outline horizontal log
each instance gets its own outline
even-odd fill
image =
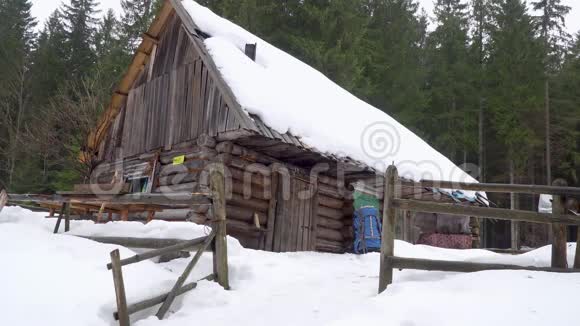
[[[206,241],[207,237],[201,237],[196,239],[188,240],[184,241],[167,247],[153,250],[143,253],[135,255],[131,257],[120,260],[120,265],[123,266],[132,264],[163,255],[180,251],[200,245]],[[112,263],[107,264],[107,269],[111,271]]]
[[[73,236],[90,240],[95,241],[101,243],[118,245],[129,248],[156,249],[164,248],[178,244],[188,240],[178,239],[170,239],[148,238],[122,237],[108,237],[86,236],[73,235]],[[195,247],[190,247],[192,248],[187,248],[188,251],[195,249]]]
[[[344,201],[343,200],[334,198],[320,194],[319,193],[318,200],[319,204],[326,207],[340,210],[342,209],[344,205]]]
[[[186,162],[182,164],[177,165],[169,164],[161,166],[159,173],[159,177],[163,177],[176,174],[189,173],[193,173],[202,171],[209,162],[205,160],[192,160]]]
[[[470,183],[434,180],[424,180],[417,182],[401,180],[401,184],[417,187],[427,187],[449,189],[454,189],[489,192],[517,193],[540,194],[565,195],[576,196],[580,196],[580,188],[570,187],[565,187],[541,185],[504,184],[488,183]]]
[[[154,189],[154,192],[164,194],[168,193],[185,192],[194,192],[199,184],[196,182],[190,182],[188,183],[184,183],[176,185],[164,186],[160,186]]]
[[[344,253],[345,251],[345,247],[342,242],[332,241],[320,239],[317,239],[316,244],[315,246],[317,251],[329,252],[334,253]]]
[[[475,272],[491,270],[520,270],[537,271],[563,273],[579,273],[580,269],[553,268],[549,267],[522,266],[516,265],[483,263],[456,261],[447,261],[411,258],[395,257],[391,256],[386,258],[394,268],[401,269],[409,269],[433,271],[456,272]]]
[[[318,226],[316,231],[317,233],[317,237],[321,239],[342,242],[345,240],[341,231],[325,228]]]
[[[271,169],[267,166],[263,164],[252,161],[245,160],[239,157],[233,156],[227,153],[218,154],[215,158],[216,161],[224,163],[228,167],[234,167],[243,170],[249,169],[258,173],[265,175],[271,172]]]
[[[261,199],[269,200],[271,196],[271,187],[263,187],[258,185],[252,184],[245,184],[242,182],[237,180],[233,180],[226,188],[226,193],[235,193],[240,194],[246,197],[251,197]]]
[[[233,205],[227,205],[226,208],[227,219],[233,219],[243,221],[250,223],[253,223],[254,219],[254,214],[257,213],[260,221],[260,225],[264,226],[267,221],[267,217],[265,212],[258,212],[249,208],[241,207]]]
[[[323,175],[318,175],[317,178],[319,182],[331,187],[332,188],[338,189],[344,184],[340,182],[339,181],[339,180],[335,178]]]
[[[238,180],[245,183],[248,179],[250,183],[262,186],[269,186],[271,181],[271,173],[263,174],[259,172],[255,172],[250,169],[248,170],[243,170],[233,167],[227,167],[227,170],[226,174],[229,172],[232,178]]]
[[[82,198],[78,197],[64,198],[57,201],[66,201],[70,200],[74,205],[78,203],[88,204],[91,203],[99,204],[104,203],[122,205],[159,205],[163,206],[182,205],[206,205],[208,202],[207,198],[211,195],[206,193],[179,192],[155,193],[139,193],[117,196],[101,195],[97,198]]]
[[[341,230],[343,237],[348,240],[354,239],[354,227],[352,226],[346,226],[341,229]]]
[[[503,220],[518,221],[546,224],[559,223],[569,225],[580,225],[580,217],[569,215],[538,213],[530,211],[502,209],[500,208],[478,207],[434,202],[426,202],[414,200],[402,199],[394,199],[393,204],[396,208],[405,210],[414,211],[435,213],[459,215],[474,217],[497,219]]]
[[[159,186],[178,185],[176,184],[190,183],[198,180],[200,175],[199,171],[195,172],[187,172],[175,174],[164,176],[159,178],[158,181]]]
[[[318,186],[318,190],[320,194],[333,198],[341,200],[345,198],[345,193],[338,188],[333,187],[323,184],[319,184]]]
[[[206,224],[209,219],[208,215],[205,213],[203,213],[191,211],[187,216],[187,220],[193,222],[197,224],[203,225]]]
[[[327,228],[337,230],[341,230],[344,226],[344,224],[339,220],[323,217],[325,216],[318,216],[317,219],[317,225]]]
[[[193,160],[209,160],[215,157],[218,154],[215,150],[207,148],[200,148],[196,151],[187,153],[177,153],[171,156],[163,155],[159,158],[162,164],[172,164],[174,157],[184,155],[186,161]]]
[[[265,164],[269,164],[280,161],[267,155],[249,149],[239,145],[235,144],[225,141],[227,142],[222,142],[216,145],[217,152],[230,154],[233,156],[243,157],[248,159],[254,162]]]
[[[130,184],[123,183],[110,184],[75,184],[72,193],[83,194],[121,194],[129,192]]]
[[[201,147],[214,148],[216,147],[217,143],[214,137],[212,137],[206,134],[203,134],[199,136],[196,141],[197,145]]]
[[[228,219],[227,222],[227,226],[228,234],[230,231],[235,232],[240,232],[245,234],[249,234],[253,236],[258,234],[262,234],[268,231],[264,228],[259,228],[255,227],[253,223],[251,224],[250,224],[246,222],[236,220]]]
[[[228,198],[228,203],[241,207],[244,207],[262,212],[267,212],[269,205],[269,201],[267,200],[256,198],[252,198],[248,199],[244,198],[242,194],[233,193],[231,197],[232,198]]]
[[[344,217],[342,210],[334,209],[322,206],[319,206],[317,210],[318,215],[337,220],[342,220]]]

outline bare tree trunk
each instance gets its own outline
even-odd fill
[[[478,150],[479,178],[480,182],[485,182],[484,165],[484,119],[483,98],[480,97],[479,103],[478,122],[478,138],[479,142],[478,144],[479,148]]]
[[[546,75],[545,86],[545,129],[546,135],[545,133],[546,151],[546,181],[547,185],[551,185],[552,181],[551,160],[551,141],[550,137],[551,133],[550,126],[550,87],[548,78]]]
[[[511,220],[511,249],[515,250],[519,249],[519,223]],[[515,170],[514,163],[513,159],[510,159],[509,168],[510,184],[515,184]],[[514,211],[517,207],[517,197],[516,199],[517,194],[512,192],[510,195],[510,209]]]
[[[15,168],[19,145],[20,136],[22,123],[24,112],[24,94],[25,72],[25,68],[21,66],[21,70],[19,74],[18,87],[17,93],[18,99],[18,106],[17,111],[16,124],[13,137],[10,141],[11,142],[9,155],[10,155],[9,161],[10,161],[9,169],[8,182],[8,188],[11,188],[13,185]]]

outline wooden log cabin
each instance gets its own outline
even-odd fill
[[[215,31],[209,26],[202,26],[209,21],[220,24],[218,17],[204,8],[197,20],[191,9],[201,7],[191,1],[170,0],[165,2],[154,22],[146,33],[128,70],[115,92],[108,108],[89,139],[86,155],[90,155],[98,162],[91,176],[91,183],[103,184],[122,181],[131,183],[133,192],[147,192],[166,193],[182,191],[203,191],[207,186],[207,168],[213,164],[225,164],[230,177],[227,207],[228,233],[239,239],[244,246],[273,251],[295,251],[312,250],[342,253],[351,246],[352,238],[353,193],[355,185],[381,198],[383,192],[375,185],[382,172],[359,159],[318,149],[305,141],[298,133],[277,131],[265,122],[260,115],[250,111],[215,61],[215,54],[208,50],[207,42]],[[211,210],[207,205],[159,213],[156,218],[183,219],[203,224],[211,220]],[[261,50],[271,46],[256,38],[255,42],[237,44],[239,51],[252,62],[260,58]],[[428,190],[404,189],[406,196],[421,194],[425,200],[454,200],[450,197]],[[399,232],[400,237],[411,240],[413,227],[407,222],[410,227]],[[415,150],[425,153],[427,160],[434,150],[425,144]],[[381,117],[392,119],[382,112]]]

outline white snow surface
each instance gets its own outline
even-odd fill
[[[340,255],[308,252],[294,253],[273,253],[244,249],[234,238],[228,238],[231,291],[226,291],[214,282],[201,281],[196,289],[180,297],[165,320],[160,321],[153,317],[158,307],[132,316],[133,325],[253,325],[359,325],[364,324],[412,326],[576,325],[577,294],[580,290],[580,275],[521,271],[491,271],[465,274],[406,270],[394,272],[394,282],[382,295],[377,295],[379,255],[375,253],[360,256],[348,254]],[[6,207],[0,215],[0,259],[4,262],[0,274],[0,311],[2,325],[105,325],[116,325],[111,315],[116,306],[111,273],[104,265],[110,260],[109,253],[119,246],[103,244],[65,234],[51,234],[55,219],[44,219],[45,213],[34,213],[18,207]],[[71,233],[84,235],[194,238],[209,232],[206,228],[194,224],[156,221],[148,224],[120,222],[97,225],[87,221],[71,221]],[[395,250],[398,256],[465,261],[491,262],[541,266],[549,266],[550,246],[517,256],[503,255],[481,250],[450,250],[410,244],[397,240]],[[129,303],[167,291],[183,270],[189,259],[181,259],[162,264],[147,261],[127,266],[123,270]],[[211,253],[206,253],[192,272],[191,281],[210,274],[212,267]],[[122,259],[136,253],[132,250],[120,247]],[[569,265],[573,260],[574,244],[568,244]]]
[[[474,179],[408,129],[387,114],[359,99],[333,82],[318,71],[231,22],[218,16],[208,9],[191,0],[183,0],[182,4],[200,29],[211,36],[205,40],[205,44],[223,77],[246,112],[257,115],[269,126],[282,134],[288,132],[301,138],[304,143],[322,152],[359,160],[380,171],[393,162],[397,165],[400,176],[415,180],[426,179],[465,182],[476,182]],[[245,45],[257,43],[257,54],[255,63],[245,55]]]

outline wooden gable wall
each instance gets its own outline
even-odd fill
[[[143,68],[132,89],[128,94],[126,103],[110,128],[107,137],[103,143],[100,152],[104,161],[110,161],[129,157],[161,149],[170,150],[174,145],[195,139],[200,135],[205,134],[215,136],[222,132],[240,129],[240,123],[232,110],[228,107],[213,78],[209,75],[207,66],[197,51],[193,43],[196,36],[189,35],[178,15],[174,13],[168,22],[156,48],[151,54],[151,59]]]

